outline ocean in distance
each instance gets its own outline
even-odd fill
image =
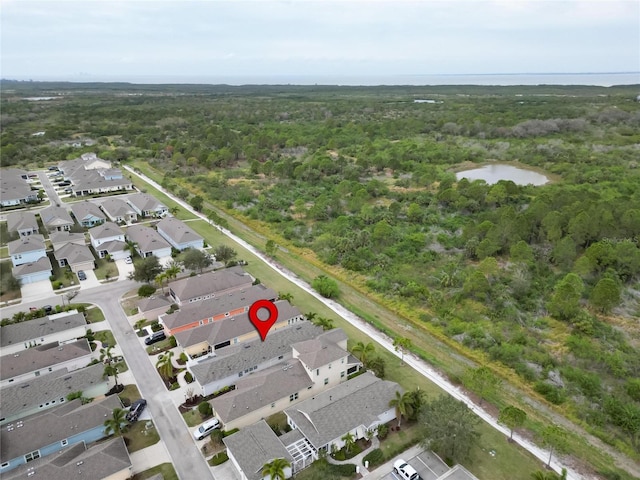
[[[640,84],[640,72],[615,72],[611,73],[553,73],[479,74],[406,75],[356,76],[281,75],[231,76],[199,76],[181,75],[159,76],[98,76],[82,74],[61,78],[34,78],[32,80],[49,81],[94,82],[125,82],[139,84],[207,84],[246,85],[329,85],[352,86],[403,85],[415,86],[458,85],[508,86],[513,85],[583,85],[604,86]]]

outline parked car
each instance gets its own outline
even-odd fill
[[[51,166],[47,168],[49,169],[47,170],[52,171],[57,171],[60,169],[56,166]]]
[[[155,332],[144,340],[146,345],[151,345],[166,339],[166,337],[165,333],[162,329],[161,331]]]
[[[82,270],[79,270],[77,273],[78,278],[82,281],[87,279],[86,273]]]
[[[125,260],[125,264],[132,264],[133,262],[133,261],[131,257],[127,257]]]
[[[68,181],[63,181],[58,183],[59,186],[62,187],[70,186],[71,185],[71,181],[66,180]]]
[[[64,193],[71,193],[73,192],[73,188],[69,187],[68,187],[64,189]]]
[[[205,422],[198,427],[194,432],[194,438],[197,440],[201,440],[212,433],[216,429],[220,427],[220,423],[218,419],[214,418]]]
[[[393,469],[394,473],[402,480],[422,480],[420,476],[414,468],[402,459],[398,459],[394,464]]]
[[[147,403],[146,399],[139,399],[131,404],[129,411],[126,415],[126,421],[133,422],[137,421],[140,415],[146,407]]]

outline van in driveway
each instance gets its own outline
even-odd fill
[[[166,339],[165,331],[161,330],[159,331],[154,333],[145,339],[145,344],[147,345],[151,345]]]

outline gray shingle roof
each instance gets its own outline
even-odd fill
[[[17,468],[3,475],[4,480],[14,480],[30,478],[26,475],[32,471],[36,474],[33,478],[38,478],[42,475],[46,476],[47,480],[68,480],[74,478],[98,480],[102,480],[131,467],[131,461],[122,436],[106,442],[96,444],[87,449],[84,443],[78,443],[55,454],[32,461]]]
[[[110,254],[112,254],[123,251],[127,249],[127,244],[124,242],[113,240],[114,241],[103,242],[97,249],[101,251],[106,251]]]
[[[167,207],[152,196],[148,194],[144,193],[139,193],[128,196],[128,202],[137,208],[142,212],[147,211],[155,211],[161,209],[166,209]]]
[[[369,427],[378,419],[378,415],[389,410],[389,403],[395,396],[395,391],[402,391],[401,387],[396,383],[379,379],[369,372],[368,372],[303,401],[292,407],[285,410],[285,414],[289,416],[310,442],[317,448],[321,447],[359,426]]]
[[[83,326],[87,324],[84,315],[75,311],[70,312],[65,312],[14,324],[7,325],[0,328],[0,346],[6,346],[42,337],[74,328],[78,326]]]
[[[210,402],[216,414],[224,424],[239,418],[253,411],[308,388],[313,382],[302,363],[296,359],[291,359],[284,365],[279,365],[260,371],[254,372],[236,382],[236,389],[230,392],[215,398]]]
[[[63,345],[58,345],[58,343],[52,343],[24,350],[18,354],[8,355],[1,357],[0,368],[0,379],[4,380],[36,370],[59,364],[77,358],[91,354],[91,349],[86,338],[74,342]]]
[[[54,249],[61,244],[67,243],[86,244],[86,239],[84,233],[76,232],[62,231],[56,232],[51,233],[49,237]]]
[[[61,207],[54,206],[50,206],[40,211],[40,216],[43,222],[46,227],[55,227],[67,225],[73,225],[74,222],[65,208]]]
[[[22,264],[16,267],[12,270],[13,274],[16,278],[36,273],[52,270],[52,266],[48,256],[44,256],[35,262],[30,263]]]
[[[23,177],[27,172],[23,170],[12,168],[3,168],[0,178],[0,197],[4,203],[11,200],[25,200],[30,197],[34,197],[37,198],[37,192],[31,190],[30,186]]]
[[[100,363],[69,372],[65,369],[55,371],[47,375],[40,376],[24,382],[3,387],[0,391],[0,409],[3,417],[9,417],[38,406],[53,399],[65,397],[70,393],[82,391],[101,383],[107,383],[103,376],[104,370],[104,365]]]
[[[93,216],[104,221],[106,218],[105,214],[101,211],[97,205],[90,201],[86,200],[81,202],[73,203],[70,207],[73,214],[78,221],[80,223],[85,220],[91,219]]]
[[[107,198],[101,202],[101,206],[105,212],[112,217],[124,217],[128,215],[136,215],[136,212],[132,209],[130,205],[123,200],[118,198]]]
[[[168,309],[172,302],[167,297],[163,296],[151,296],[153,297],[144,298],[138,301],[137,305],[140,311],[144,312],[158,308],[165,307]]]
[[[106,419],[111,417],[113,409],[123,407],[117,395],[112,395],[102,400],[83,405],[79,399],[61,404],[63,405],[23,418],[21,427],[9,430],[7,425],[0,430],[0,460],[4,462],[60,441],[102,425]]]
[[[216,297],[189,304],[183,304],[177,312],[162,317],[162,322],[167,328],[172,329],[198,321],[202,319],[209,318],[246,306],[247,308],[256,301],[262,299],[273,300],[277,297],[277,293],[261,284]]]
[[[46,248],[43,235],[39,234],[33,234],[28,236],[22,237],[8,243],[8,248],[10,256],[11,255],[32,252],[32,251],[45,250]]]
[[[166,217],[156,224],[158,231],[162,230],[162,232],[174,241],[179,244],[196,241],[202,241],[203,238],[183,222],[174,217]]]
[[[261,473],[264,465],[277,458],[284,458],[291,463],[293,463],[293,459],[280,440],[264,420],[258,422],[241,430],[223,439],[223,441],[241,468],[248,480],[259,480],[263,478]]]
[[[348,356],[348,352],[337,345],[337,342],[348,339],[346,335],[341,329],[336,329],[321,335],[316,338],[296,343],[291,345],[294,350],[298,353],[297,357],[310,369],[315,369]]]
[[[170,283],[169,287],[174,294],[182,301],[208,294],[212,294],[233,288],[247,288],[253,283],[253,278],[240,267],[237,266],[216,271],[209,272],[178,280]]]
[[[190,370],[201,385],[205,385],[217,380],[222,379],[251,367],[258,365],[268,360],[274,359],[291,353],[291,345],[295,342],[314,338],[322,333],[322,329],[308,322],[303,322],[277,330],[269,335],[269,341],[264,342],[259,339],[227,347],[218,351],[217,356],[191,367]]]
[[[116,224],[112,222],[105,222],[105,223],[89,229],[90,236],[94,239],[100,239],[121,236],[119,235],[124,235],[124,231]]]
[[[209,345],[214,346],[218,344],[252,332],[256,332],[255,328],[249,319],[247,311],[238,315],[220,320],[181,332],[175,334],[175,337],[179,344],[184,348],[206,341]],[[278,318],[275,324],[280,324],[281,328],[289,319],[301,315],[300,311],[285,301],[280,301],[275,303],[278,309]],[[277,327],[274,323],[272,330]]]
[[[16,232],[20,230],[30,228],[38,230],[38,225],[36,217],[34,212],[28,211],[23,211],[21,212],[14,212],[7,214],[7,228],[9,232]]]
[[[54,257],[59,261],[65,259],[69,265],[91,261],[96,261],[89,247],[85,245],[79,245],[71,243],[68,243],[54,251]]]
[[[127,228],[126,235],[127,238],[138,245],[138,249],[143,252],[150,252],[171,247],[169,243],[157,233],[157,231],[147,226],[141,225],[134,225]]]

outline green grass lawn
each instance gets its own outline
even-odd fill
[[[76,274],[71,271],[70,267],[60,267],[59,263],[55,258],[52,252],[47,253],[52,266],[52,275],[54,279],[52,282],[55,291],[57,283],[58,281],[60,285],[59,289],[60,288],[64,288],[79,284]]]
[[[109,330],[102,330],[94,333],[94,338],[98,341],[102,342],[103,344],[105,343],[111,346],[113,346],[117,343],[114,337],[112,332]]]
[[[194,409],[184,413],[182,415],[186,423],[190,427],[194,427],[198,425],[203,422],[203,419],[196,407]]]
[[[128,407],[132,402],[140,398],[141,398],[140,392],[135,384],[125,385],[124,390],[118,395],[124,406]]]
[[[94,249],[91,246],[90,248],[96,259],[95,261],[96,265],[94,272],[98,280],[104,280],[108,277],[112,279],[117,278],[119,274],[118,269],[115,263],[104,258],[99,258]]]
[[[97,323],[105,320],[105,316],[100,308],[94,306],[85,310],[85,316],[88,323]]]
[[[127,441],[127,448],[130,453],[140,450],[156,443],[161,439],[152,421],[150,420],[142,420],[134,423],[129,426],[123,436]]]
[[[0,247],[0,259],[2,259],[9,258],[8,249],[8,247]]]
[[[137,474],[133,476],[133,480],[145,480],[150,478],[158,474],[162,475],[163,480],[179,480],[174,468],[171,463],[164,463],[159,465],[145,471]]]

